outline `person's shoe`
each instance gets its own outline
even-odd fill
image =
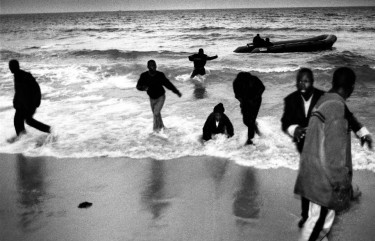
[[[7,142],[11,144],[19,140],[22,136],[26,134],[26,130],[25,130],[21,132],[20,131],[19,135],[12,137],[8,139],[7,138]]]
[[[245,144],[246,145],[254,145],[253,141],[250,139],[248,139]]]

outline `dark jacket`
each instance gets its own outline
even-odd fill
[[[208,140],[212,138],[210,137],[214,134],[227,134],[228,137],[232,137],[234,135],[234,131],[233,126],[231,122],[227,116],[223,113],[222,112],[222,117],[218,125],[218,127],[216,127],[216,123],[215,114],[213,111],[208,117],[204,125],[203,130],[203,139],[207,141]]]
[[[142,73],[138,81],[136,88],[141,91],[143,91],[147,89],[147,93],[152,99],[156,99],[165,94],[165,90],[164,90],[163,86],[167,88],[173,92],[177,94],[179,93],[178,89],[170,82],[162,72],[156,71],[156,74],[153,76],[150,75],[148,71]]]
[[[319,99],[324,93],[324,91],[314,88],[311,103],[308,112],[307,117],[305,114],[305,110],[303,98],[300,92],[296,91],[287,96],[284,100],[284,111],[283,115],[281,119],[282,126],[282,130],[287,134],[287,129],[292,125],[297,125],[303,128],[307,127],[311,114],[313,108]],[[296,144],[297,149],[301,154],[304,142],[304,139],[298,143],[293,139]]]
[[[259,47],[264,45],[264,41],[260,36],[256,35],[253,39],[253,44],[256,48],[257,46]]]
[[[312,110],[320,98],[325,92],[321,90],[314,88],[313,95],[307,116],[305,116],[304,102],[301,95],[299,91],[296,91],[287,96],[284,100],[284,111],[283,115],[281,119],[282,125],[282,129],[286,134],[288,128],[292,125],[297,125],[303,128],[307,127],[311,114]],[[356,133],[362,126],[345,105],[345,115],[349,123],[351,129]],[[293,139],[296,145],[298,151],[301,153],[303,148],[304,142],[304,138],[299,142]]]
[[[194,68],[199,69],[204,68],[205,65],[208,60],[212,60],[217,58],[217,56],[214,56],[210,57],[205,54],[194,54],[188,57],[190,61],[194,61]]]
[[[348,127],[348,122],[345,116],[345,111],[346,107],[344,98],[335,93],[327,93],[320,98],[314,108],[308,126],[305,143],[308,148],[304,148],[301,155],[300,167],[295,186],[294,192],[299,195],[321,206],[339,211],[347,207],[349,203],[351,195],[352,167],[350,133]]]
[[[252,75],[251,74],[249,79],[238,79],[236,78],[233,83],[233,88],[235,96],[235,98],[239,100],[242,104],[243,101],[244,103],[249,102],[260,102],[257,100],[261,99],[261,97],[265,89],[265,87],[262,82],[257,76]]]
[[[31,111],[35,111],[36,108],[40,106],[41,98],[41,91],[39,85],[36,81],[34,77],[28,72],[22,70],[18,70],[14,75],[14,83],[15,93],[13,101],[13,105],[15,109],[22,110]]]

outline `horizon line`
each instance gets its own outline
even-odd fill
[[[311,9],[318,8],[358,8],[375,7],[375,5],[359,5],[357,6],[325,6],[317,7],[319,6],[299,7],[250,7],[242,8],[244,7],[236,8],[199,8],[193,9],[195,8],[183,9],[155,9],[133,10],[122,10],[90,11],[72,11],[52,12],[54,11],[48,12],[32,12],[12,13],[4,13],[4,14],[0,12],[0,15],[20,15],[53,14],[75,13],[83,13],[116,12],[140,12],[161,11],[185,11],[206,10],[225,10],[258,9],[296,9],[307,8]]]

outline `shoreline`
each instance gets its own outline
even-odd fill
[[[0,181],[2,194],[0,198],[0,220],[7,220],[1,224],[0,235],[5,240],[158,240],[242,240],[246,239],[259,240],[298,240],[298,225],[301,201],[292,194],[297,171],[287,168],[263,169],[241,166],[227,159],[207,156],[195,157],[185,157],[168,160],[117,158],[102,157],[74,159],[75,158],[26,157],[21,154],[0,154]],[[375,216],[375,209],[372,202],[375,198],[375,172],[358,170],[354,172],[353,183],[358,185],[362,192],[361,198],[353,204],[350,210],[340,215],[333,227],[329,240],[370,240],[375,234],[371,224]],[[78,209],[79,203],[87,201],[94,204],[88,209]]]

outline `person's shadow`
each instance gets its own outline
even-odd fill
[[[45,160],[42,158],[27,158],[21,154],[18,154],[17,157],[17,188],[19,195],[19,199],[18,201],[22,208],[22,211],[20,215],[20,224],[22,228],[26,230],[30,229],[32,224],[36,222],[43,213],[43,201],[46,195],[45,184]]]
[[[165,184],[164,177],[165,173],[164,166],[165,165],[164,161],[155,160],[151,160],[150,176],[146,183],[144,192],[142,194],[142,201],[146,206],[146,207],[152,214],[154,219],[158,219],[161,215],[164,209],[169,205],[169,201],[165,200],[165,189],[164,191]]]
[[[233,212],[234,215],[241,218],[252,219],[258,219],[260,213],[261,203],[259,199],[259,188],[257,183],[255,169],[253,168],[244,168],[241,173],[240,180],[240,188],[234,193]]]
[[[211,177],[214,181],[215,185],[215,191],[217,196],[220,196],[220,188],[221,186],[226,173],[229,165],[227,164],[229,163],[228,159],[224,158],[213,157],[209,157],[205,163],[207,170]]]
[[[195,98],[198,99],[202,99],[207,98],[207,93],[205,85],[202,83],[194,83],[194,91],[193,93]]]
[[[201,76],[199,75],[191,79],[191,81],[194,85],[194,89],[193,94],[196,99],[202,99],[207,98],[207,93],[205,84],[206,76]]]

